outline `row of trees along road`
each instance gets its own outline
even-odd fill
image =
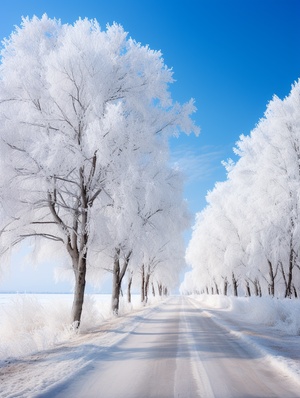
[[[283,100],[275,96],[267,107],[266,113],[249,136],[241,136],[234,153],[240,157],[235,164],[231,159],[225,165],[228,172],[227,181],[216,184],[212,192],[207,195],[208,204],[202,212],[198,214],[192,237],[186,253],[186,260],[194,268],[186,277],[181,289],[188,291],[212,293],[258,295],[266,294],[279,297],[298,297],[300,293],[300,124],[300,80],[293,85],[290,95]]]
[[[2,223],[1,244],[3,252],[25,240],[34,244],[37,253],[55,254],[73,270],[75,282],[72,322],[76,328],[80,323],[86,280],[98,281],[105,269],[113,273],[113,310],[117,314],[122,280],[127,273],[129,280],[143,269],[145,281],[148,285],[150,276],[160,286],[172,287],[184,262],[184,250],[181,236],[189,221],[186,206],[182,198],[182,178],[168,163],[168,137],[181,133],[199,133],[190,116],[195,110],[193,101],[181,105],[172,101],[169,88],[173,80],[171,70],[164,65],[161,53],[140,44],[129,38],[120,25],[114,24],[103,31],[95,20],[79,19],[72,26],[44,16],[40,19],[36,17],[23,19],[22,24],[5,40],[1,54],[0,85],[0,113],[1,189]]]

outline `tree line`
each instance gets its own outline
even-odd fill
[[[96,20],[79,19],[72,26],[44,16],[40,19],[36,17],[23,19],[21,25],[2,43],[0,77],[1,233],[0,240],[2,254],[24,241],[33,246],[37,258],[55,259],[74,274],[74,298],[72,310],[72,323],[76,328],[80,324],[86,281],[97,283],[107,271],[112,274],[112,309],[117,315],[122,284],[127,277],[128,300],[133,278],[140,274],[143,300],[147,300],[149,288],[161,294],[166,293],[178,282],[178,276],[184,264],[184,246],[181,233],[189,226],[189,215],[182,197],[182,177],[178,171],[170,166],[168,140],[170,136],[198,131],[190,116],[195,110],[193,100],[181,105],[172,101],[169,88],[173,80],[171,70],[165,65],[160,51],[154,51],[130,38],[120,25],[114,24],[102,30]]]
[[[216,183],[214,188],[207,196],[207,206],[198,214],[191,239],[186,252],[186,260],[192,267],[192,271],[188,273],[182,286],[182,291],[215,294],[256,296],[269,295],[275,297],[298,297],[300,293],[300,123],[300,80],[292,86],[290,94],[282,100],[275,95],[268,105],[264,116],[248,136],[241,136],[234,150],[239,159],[235,162],[230,159],[224,163],[227,170],[227,181]]]

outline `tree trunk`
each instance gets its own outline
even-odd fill
[[[154,298],[155,296],[155,289],[153,281],[151,285],[152,287],[152,294]]]
[[[275,281],[276,273],[274,273],[273,267],[271,262],[268,259],[269,273],[270,280],[269,285],[269,293],[273,298],[275,294]]]
[[[84,295],[86,280],[85,282],[86,270],[86,260],[85,256],[79,260],[79,262],[73,266],[74,271],[75,275],[75,285],[73,302],[72,309],[72,325],[74,329],[78,329],[80,324],[83,305],[84,299]]]
[[[260,296],[260,298],[262,294],[260,284],[258,279],[256,277],[254,281],[250,281],[253,283],[254,288],[254,292],[255,296]]]
[[[120,261],[119,257],[120,251],[121,250],[117,249],[115,254],[114,261],[113,274],[112,295],[112,308],[113,314],[118,315],[119,306],[120,288]]]
[[[131,303],[131,289],[133,277],[132,274],[129,276],[127,288],[127,297],[128,303]]]
[[[235,277],[234,273],[232,273],[232,278],[233,288],[233,292],[235,297],[238,297],[238,282]]]
[[[88,213],[89,209],[86,185],[84,181],[84,168],[81,166],[79,173],[81,194],[80,192],[82,211],[80,233],[80,239],[78,239],[77,230],[78,232],[78,225],[77,214],[74,215],[73,224],[73,236],[68,235],[67,249],[72,258],[73,268],[75,275],[75,284],[74,299],[72,309],[72,321],[75,328],[79,328],[80,324],[83,305],[86,280],[86,273],[88,242],[89,237],[88,234]],[[53,197],[49,196],[49,204],[51,212],[55,219],[62,227],[63,223],[58,213],[55,208],[56,194],[56,190],[54,190]]]
[[[157,283],[158,287],[159,296],[161,297],[162,295],[162,284],[161,283]]]
[[[258,287],[259,297],[262,297],[262,291],[261,286],[259,280],[257,280]]]
[[[227,296],[228,292],[228,282],[227,277],[225,277],[224,282],[224,295]]]
[[[289,263],[288,276],[287,274],[286,285],[285,298],[289,297],[290,299],[292,295],[292,281],[293,275],[294,257],[294,253],[290,243],[290,250]]]
[[[285,273],[282,262],[280,262],[280,267],[281,271],[285,286],[285,293],[287,290],[287,281]]]
[[[257,280],[256,278],[255,281],[252,283],[254,284],[254,288],[255,296],[259,296],[259,292]]]
[[[214,282],[215,286],[216,294],[219,295],[219,289],[217,284],[215,280]]]
[[[251,297],[251,292],[250,285],[248,280],[245,281],[246,285],[246,293],[248,297]]]
[[[119,308],[119,304],[121,289],[122,281],[126,271],[128,267],[129,262],[132,252],[130,251],[125,259],[123,264],[121,268],[120,261],[120,249],[116,248],[115,251],[114,261],[113,272],[112,298],[112,310],[115,315],[118,315]]]
[[[141,302],[143,303],[145,300],[145,274],[144,263],[141,268]]]
[[[66,237],[66,249],[72,260],[72,266],[75,278],[75,284],[74,293],[71,316],[72,325],[75,329],[79,329],[83,305],[86,280],[86,271],[88,244],[88,213],[89,207],[87,201],[86,187],[84,183],[83,172],[83,168],[80,169],[81,203],[81,222],[78,221],[79,213],[75,211],[73,218],[73,224],[72,233],[69,232],[69,229],[59,214],[59,206],[57,203],[57,194],[54,179],[54,185],[53,192],[48,191],[48,205],[55,222],[62,230]],[[78,198],[78,203],[80,202]]]
[[[298,298],[298,295],[297,290],[295,286],[296,285],[293,285],[293,289],[295,298]]]
[[[150,273],[149,275],[148,271],[145,277],[144,290],[144,302],[147,303],[148,299],[149,283],[150,277]]]

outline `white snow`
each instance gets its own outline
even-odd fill
[[[192,296],[202,308],[206,308],[214,320],[232,333],[245,341],[267,358],[277,367],[285,372],[289,373],[295,380],[300,381],[300,321],[299,317],[300,311],[300,300],[294,299],[276,299],[269,297],[237,297],[218,295],[196,295]]]
[[[51,348],[57,344],[74,339],[74,332],[70,327],[71,322],[70,318],[73,294],[0,294],[0,362],[8,359],[20,357]],[[111,295],[97,294],[92,295],[86,295],[84,305],[80,333],[84,333],[100,326],[106,320],[114,317],[111,311]],[[125,299],[120,299],[120,314],[123,315],[141,306],[139,295],[132,295],[132,304],[128,304]]]
[[[233,395],[231,385],[224,386],[216,385],[214,380],[221,384],[223,370],[236,381],[240,367],[246,363],[253,379],[260,374],[256,367],[263,369],[290,383],[300,383],[300,367],[299,322],[296,317],[300,306],[297,300],[276,300],[261,298],[236,298],[220,296],[195,296],[187,298],[174,297],[168,300],[153,302],[145,307],[141,306],[138,296],[133,296],[133,306],[128,306],[121,300],[121,316],[115,318],[109,310],[110,296],[96,295],[87,298],[82,327],[78,335],[68,329],[68,316],[72,295],[20,295],[8,300],[8,295],[0,295],[0,398],[33,397],[80,396],[80,391],[90,391],[86,397],[98,396],[100,379],[104,388],[120,388],[112,381],[115,376],[126,383],[133,374],[136,391],[140,391],[139,377],[146,377],[145,396],[157,396],[159,389],[163,388],[164,396],[172,390],[175,396],[182,397],[207,396],[219,398],[222,390],[227,398]],[[162,378],[154,387],[150,374]],[[131,396],[124,385],[122,397]],[[208,342],[218,345],[209,347]],[[103,394],[104,398],[113,396]],[[241,357],[236,356],[241,351]],[[117,371],[124,372],[122,376]]]

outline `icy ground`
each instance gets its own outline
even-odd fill
[[[87,330],[78,335],[71,335],[63,342],[57,343],[51,348],[34,354],[2,360],[0,371],[0,398],[25,397],[102,398],[185,397],[226,398],[275,397],[286,398],[299,397],[300,385],[300,336],[284,330],[278,321],[270,324],[270,311],[265,314],[264,321],[257,308],[257,304],[266,310],[267,306],[276,305],[271,301],[267,304],[262,300],[216,298],[202,297],[172,297],[167,300],[127,314],[121,317],[108,319],[93,329]]]

